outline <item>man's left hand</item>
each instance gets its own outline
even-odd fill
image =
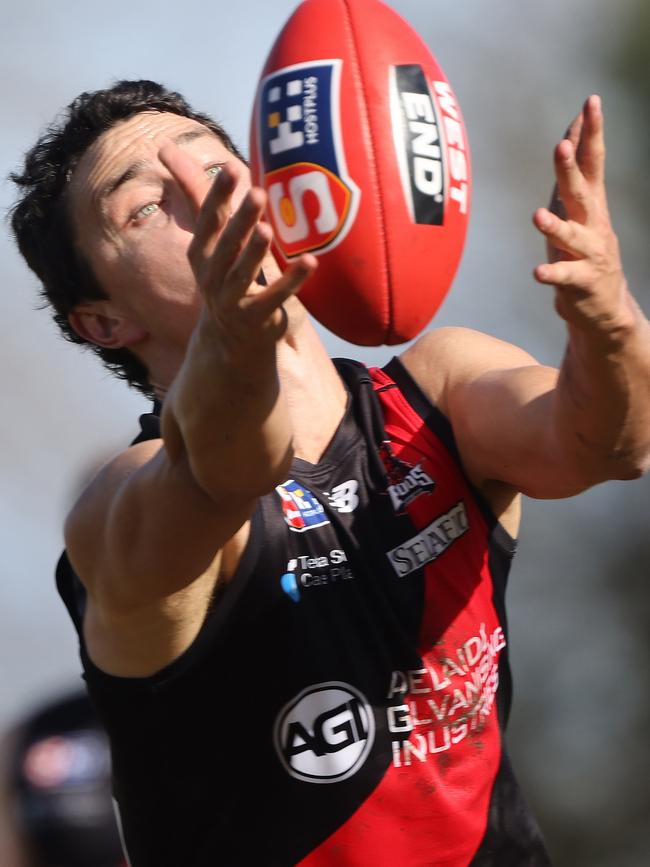
[[[550,208],[540,208],[535,212],[533,220],[536,227],[546,237],[549,261],[535,268],[534,276],[541,283],[556,286],[556,310],[569,324],[593,335],[616,339],[618,334],[630,327],[635,318],[634,307],[629,295],[620,257],[618,240],[611,225],[605,185],[605,150],[603,118],[599,96],[590,96],[555,151],[556,190]]]

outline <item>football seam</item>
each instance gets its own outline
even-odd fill
[[[365,83],[362,75],[353,17],[347,0],[342,0],[344,15],[348,25],[345,29],[345,34],[350,44],[352,63],[352,73],[359,86],[362,96],[360,108],[364,125],[367,131],[367,138],[369,143],[368,168],[373,180],[371,194],[374,199],[379,215],[379,223],[380,245],[383,252],[383,266],[385,306],[387,310],[388,321],[384,323],[384,333],[382,342],[385,343],[393,328],[393,319],[394,313],[391,295],[391,282],[388,270],[389,252],[385,226],[385,212],[380,191],[380,178],[377,166],[375,147],[370,120]]]

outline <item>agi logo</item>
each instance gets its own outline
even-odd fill
[[[314,783],[332,783],[346,779],[356,773],[366,760],[374,742],[375,722],[372,708],[360,692],[346,683],[331,681],[308,687],[283,708],[277,718],[274,729],[274,740],[277,753],[287,772],[296,779]]]
[[[341,243],[353,223],[358,209],[360,191],[348,175],[342,144],[339,100],[341,60],[322,60],[290,66],[273,73],[262,82],[258,104],[258,135],[260,163],[264,173],[264,185],[268,191],[270,216],[276,239],[284,255],[290,259],[309,251],[324,252]]]

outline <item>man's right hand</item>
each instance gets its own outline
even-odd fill
[[[277,346],[287,326],[282,306],[299,288],[317,264],[312,256],[303,257],[265,287],[255,282],[264,261],[275,268],[269,256],[270,230],[262,218],[266,200],[262,189],[245,190],[245,167],[223,169],[210,187],[204,168],[172,144],[164,148],[161,159],[188,201],[187,216],[194,233],[187,253],[204,303],[179,372],[164,400],[162,438],[133,446],[105,467],[84,493],[68,518],[65,542],[74,567],[89,592],[84,630],[91,659],[106,671],[123,676],[143,676],[154,673],[182,653],[194,639],[203,622],[217,582],[231,574],[247,542],[249,519],[258,498],[283,481],[292,457],[292,431],[276,365]]]
[[[281,310],[285,301],[298,292],[317,264],[315,257],[304,255],[291,264],[280,278],[263,287],[257,280],[263,262],[269,252],[272,236],[271,226],[262,220],[267,201],[265,191],[258,187],[249,188],[232,214],[232,203],[242,183],[243,168],[231,163],[223,167],[206,193],[204,173],[187,154],[172,143],[160,150],[161,159],[185,193],[195,219],[194,237],[188,250],[188,257],[212,320],[222,333],[225,343],[247,339],[249,330],[254,330],[256,338],[266,331],[275,339],[283,334],[286,322]]]
[[[262,220],[267,196],[261,188],[250,188],[241,196],[244,167],[224,166],[208,190],[202,169],[179,148],[170,143],[161,150],[161,159],[185,194],[194,222],[194,236],[187,253],[205,306],[192,338],[185,362],[165,402],[163,434],[173,460],[180,455],[180,441],[198,484],[217,502],[223,498],[258,496],[272,489],[286,470],[291,457],[291,431],[276,371],[276,347],[288,324],[283,304],[300,289],[317,264],[314,256],[302,256],[269,285],[261,285],[256,279],[269,255],[272,228]],[[232,466],[242,467],[235,484]],[[236,209],[232,212],[233,201],[239,199]]]

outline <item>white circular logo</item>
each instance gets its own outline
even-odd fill
[[[275,746],[281,761],[288,773],[297,779],[314,783],[334,783],[350,777],[363,765],[373,744],[375,735],[375,722],[372,708],[360,692],[346,683],[332,681],[311,686],[305,689],[282,709],[276,720],[274,731]]]

